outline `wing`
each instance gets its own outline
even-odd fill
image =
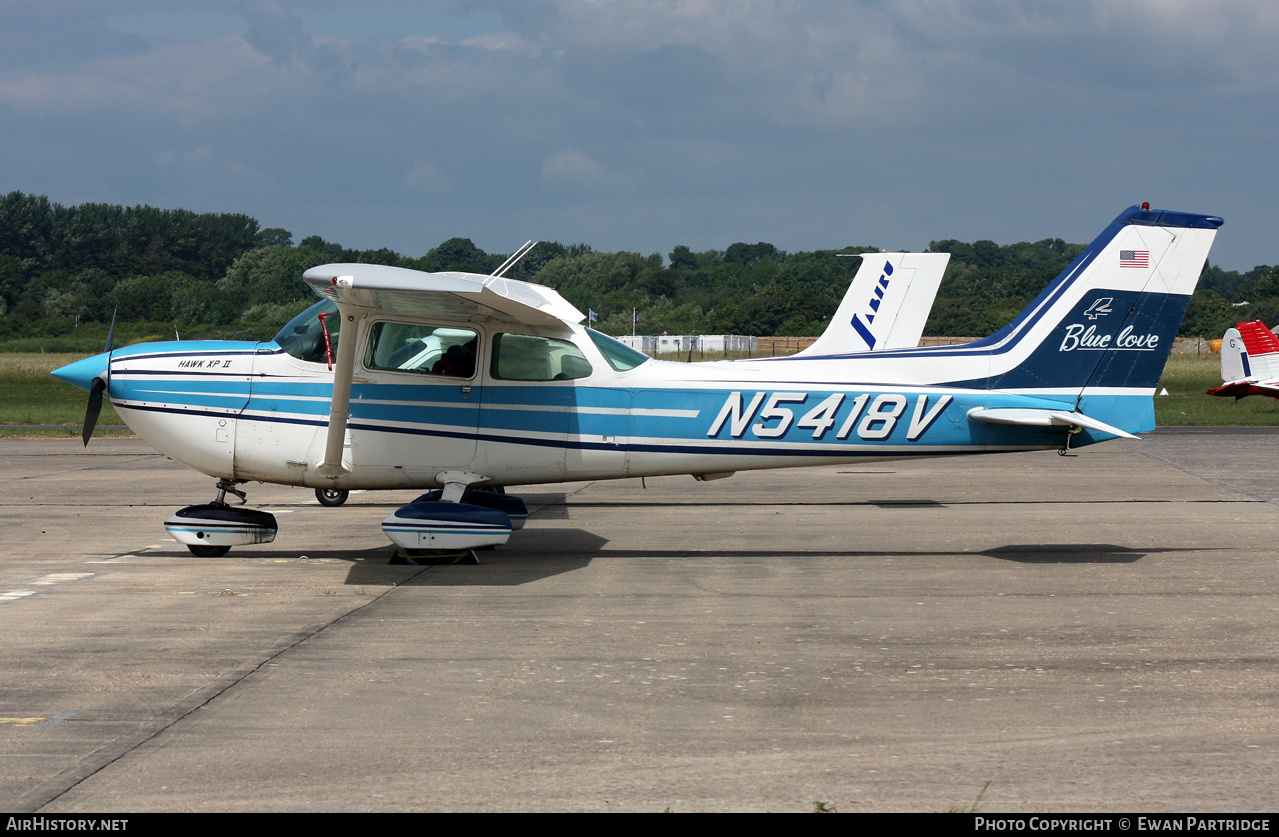
[[[585,316],[552,288],[500,277],[457,272],[427,273],[389,266],[345,263],[323,265],[307,270],[303,277],[319,295],[334,300],[339,306],[386,311],[405,315],[454,319],[489,319],[504,322],[547,326],[580,322]]]

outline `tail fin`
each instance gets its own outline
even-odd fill
[[[855,353],[917,346],[950,256],[946,254],[922,253],[862,253],[862,263],[835,315],[820,338],[796,356],[810,356]]]
[[[1047,413],[1054,422],[1064,421],[1068,412],[1074,425],[1120,436],[1154,429],[1153,394],[1222,218],[1144,209],[1134,206],[1120,216],[1008,326],[989,338],[955,348],[952,357],[979,352],[986,359],[989,376],[959,383],[1062,404],[1062,411],[1046,405],[1030,412]],[[995,421],[993,416],[972,419]]]
[[[1118,217],[1011,324],[993,336],[970,346],[986,348],[991,357],[990,389],[1033,391],[1037,395],[1081,407],[1086,395],[1151,395],[1162,371],[1222,219],[1218,217],[1144,209],[1134,206]]]

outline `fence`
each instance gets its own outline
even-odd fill
[[[758,342],[762,339],[776,339],[774,338],[760,338],[738,335],[623,335],[616,339],[648,355],[695,352],[700,353],[736,353],[753,354],[758,351]]]

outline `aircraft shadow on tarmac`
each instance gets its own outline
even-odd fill
[[[1157,553],[1187,550],[1154,548],[1136,549],[1108,544],[1036,544],[1032,545],[1009,545],[983,551],[979,554],[1017,563],[1036,564],[1117,564],[1134,563],[1152,553]]]
[[[1188,550],[1182,547],[1136,549],[1110,544],[1082,543],[1007,545],[977,552],[931,551],[834,550],[818,547],[807,549],[711,549],[703,548],[609,549],[607,539],[585,530],[568,528],[523,530],[518,545],[477,551],[480,565],[444,564],[418,566],[390,565],[391,545],[358,550],[312,550],[294,560],[339,561],[351,564],[346,583],[352,585],[459,586],[516,586],[584,568],[595,560],[643,558],[678,560],[708,557],[752,559],[771,558],[781,561],[802,558],[846,559],[889,558],[962,558],[979,555],[1020,564],[1132,564],[1151,554],[1193,551],[1219,551],[1215,548]],[[247,548],[238,550],[235,558],[280,560],[279,552],[254,552]]]
[[[1154,548],[1134,549],[1117,545],[1092,543],[1009,545],[973,553],[944,552],[807,549],[632,549],[608,548],[606,539],[580,529],[545,529],[534,532],[524,531],[518,548],[505,547],[479,552],[480,566],[438,566],[431,572],[417,574],[402,584],[419,586],[515,586],[584,568],[596,560],[639,558],[681,560],[707,557],[751,559],[769,558],[781,561],[803,558],[846,560],[885,558],[961,558],[979,555],[1020,564],[1131,564],[1151,554],[1189,551],[1184,548]],[[385,577],[381,570],[385,552],[358,562],[352,570],[348,583],[377,583],[375,576]],[[1192,551],[1218,551],[1211,548]]]

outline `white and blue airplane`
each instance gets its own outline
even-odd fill
[[[744,470],[1027,450],[1068,449],[1154,429],[1153,392],[1222,218],[1152,209],[1143,204],[1124,211],[1011,323],[990,337],[963,345],[853,350],[834,338],[815,351],[789,357],[687,364],[655,360],[580,324],[584,316],[552,289],[506,278],[452,272],[429,274],[376,265],[336,264],[309,269],[303,277],[322,298],[268,342],[189,341],[133,345],[59,368],[54,374],[91,392],[85,439],[92,430],[92,400],[105,392],[127,425],[161,452],[218,480],[215,501],[178,511],[165,522],[170,533],[198,556],[223,555],[231,546],[271,541],[277,530],[273,515],[224,501],[248,480],[295,485],[336,492],[358,489],[432,489],[383,520],[383,530],[399,548],[427,553],[501,544],[523,523],[524,505],[504,489],[527,484],[681,474],[709,481]],[[868,300],[864,309],[841,307],[835,333],[857,333],[879,309]],[[893,277],[878,263],[872,269],[889,289]]]

